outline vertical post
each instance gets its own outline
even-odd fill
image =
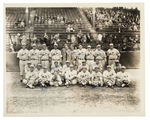
[[[93,8],[93,28],[95,28],[95,8]]]
[[[29,10],[27,6],[25,12],[25,17],[26,27],[28,27],[29,21]]]

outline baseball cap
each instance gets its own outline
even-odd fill
[[[124,66],[122,66],[121,69],[126,69],[126,67]]]
[[[33,68],[35,66],[32,64],[29,66]]]
[[[100,43],[98,46],[97,44],[97,47],[101,47]]]
[[[86,47],[91,48],[91,46],[89,45]]]
[[[31,61],[27,61],[27,63],[31,63]]]
[[[74,67],[71,63],[70,67]]]
[[[109,66],[108,64],[107,68],[111,68],[110,64]]]
[[[27,44],[23,43],[22,42],[22,46],[25,46]]]
[[[54,46],[58,46],[57,42],[56,44],[55,42]]]
[[[108,44],[111,46],[113,46],[113,43]]]
[[[66,63],[70,63],[70,61],[66,61]]]
[[[118,63],[119,63],[119,60],[114,61]]]
[[[34,46],[36,46],[36,44],[31,45]]]

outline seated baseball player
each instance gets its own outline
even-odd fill
[[[47,66],[44,66],[43,71],[40,72],[39,77],[39,81],[42,87],[45,87],[50,84],[50,83],[52,76],[50,72],[48,70]]]
[[[85,67],[83,67],[81,72],[79,72],[78,77],[78,81],[80,85],[81,83],[81,86],[84,86],[89,83],[90,79],[91,76],[89,71],[87,71],[87,67],[83,66]]]
[[[68,85],[73,85],[77,84],[77,72],[78,71],[74,70],[74,67],[71,63],[70,67],[70,71],[69,69],[65,74],[65,78],[66,80],[65,84],[68,88],[70,86]]]
[[[34,83],[37,77],[37,75],[34,70],[34,65],[30,65],[30,70],[27,74],[25,80],[24,78],[23,83],[27,85],[27,87],[31,88],[32,90],[34,87]]]
[[[35,67],[35,72],[37,75],[37,79],[36,79],[34,84],[36,85],[40,84],[40,75],[42,71],[43,73],[42,64],[39,63],[39,65],[38,63],[36,69]]]
[[[99,68],[99,72],[101,72],[102,74],[103,70],[103,66],[101,62],[100,63],[99,59],[96,59],[94,63],[94,65],[93,63],[90,67],[90,70],[91,72],[95,70],[95,67],[98,67]]]
[[[130,82],[128,75],[127,71],[126,73],[125,71],[126,67],[124,66],[122,66],[121,69],[121,71],[117,73],[116,78],[116,84],[118,87],[122,87],[129,86]]]
[[[100,73],[99,68],[97,65],[95,68],[95,72],[94,70],[91,75],[91,81],[90,79],[89,84],[95,86],[99,86],[99,84],[102,88],[104,82],[103,81],[103,76],[101,72]]]
[[[88,71],[89,69],[88,65],[87,65],[85,60],[81,62],[83,63],[82,64],[78,66],[78,73],[81,72],[83,67],[86,67]]]
[[[27,73],[31,71],[30,70],[31,61],[28,61],[27,64],[26,63],[24,70],[25,68],[24,72],[25,70],[25,79],[27,74],[28,75]]]
[[[54,67],[51,68],[52,78],[50,82],[51,87],[52,86],[57,86],[55,87],[63,85],[62,84],[62,68],[56,60],[54,63]]]
[[[116,73],[112,70],[110,65],[108,65],[107,68],[108,69],[104,71],[103,74],[104,83],[106,86],[107,87],[113,87],[115,84],[116,77]]]
[[[65,76],[65,74],[69,69],[70,71],[70,61],[66,61],[66,64],[62,66],[64,67],[61,69],[63,69],[62,74],[62,76]]]
[[[116,60],[114,64],[112,64],[112,68],[116,73],[121,71],[121,63],[120,65],[119,60]]]

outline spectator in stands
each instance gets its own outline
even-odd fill
[[[77,37],[78,43],[82,43],[81,42],[83,35],[82,31],[81,30],[77,33]]]

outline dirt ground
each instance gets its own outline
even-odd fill
[[[132,80],[135,81],[136,85],[135,87],[126,88],[122,88],[116,87],[114,89],[110,88],[100,87],[93,88],[90,86],[82,87],[76,86],[72,86],[68,88],[64,87],[58,87],[40,88],[40,87],[33,89],[25,88],[19,81],[19,73],[17,72],[7,72],[6,74],[5,85],[6,86],[5,93],[6,104],[5,105],[5,114],[7,115],[28,116],[34,116],[45,115],[43,116],[52,115],[62,115],[60,116],[67,115],[140,115],[141,113],[140,101],[139,92],[137,85],[138,81],[140,81],[140,74],[138,73],[138,69],[131,69],[127,71],[130,73],[130,74]]]

